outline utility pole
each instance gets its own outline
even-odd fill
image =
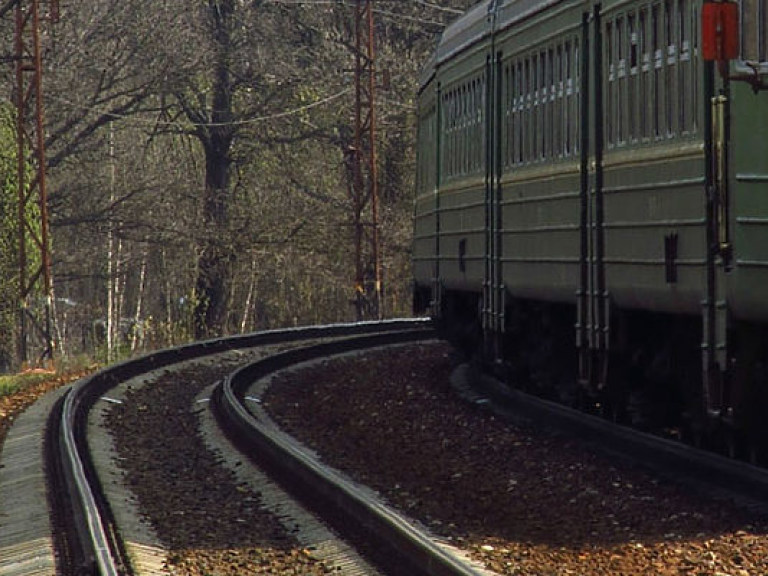
[[[355,27],[356,41],[355,64],[355,126],[353,147],[347,151],[347,164],[351,174],[351,191],[354,213],[355,261],[355,303],[358,320],[383,318],[382,278],[378,222],[378,179],[377,168],[375,95],[376,81],[375,56],[375,36],[373,0],[355,0]]]
[[[52,307],[53,300],[46,178],[41,35],[41,0],[17,0],[15,4],[15,43],[17,134],[17,158],[19,269],[19,355],[22,365],[29,362],[30,326],[43,343],[40,361],[51,360],[54,352]],[[59,17],[58,0],[47,0],[48,19],[54,23]],[[42,296],[43,311],[42,318],[33,312],[33,293]]]

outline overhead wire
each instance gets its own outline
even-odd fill
[[[297,108],[272,114],[229,122],[205,122],[201,123],[189,122],[182,122],[187,127],[213,127],[244,126],[292,116],[336,100],[351,92],[351,87],[323,99]],[[157,126],[175,126],[182,123],[175,121],[153,120],[138,118],[134,115],[117,113],[110,110],[78,103],[59,96],[47,95],[50,99],[58,101],[73,108],[95,112],[119,120],[126,120],[136,125]],[[295,5],[334,5],[351,6],[350,2],[346,0],[266,0],[272,4]],[[401,14],[385,10],[375,9],[375,12],[387,17],[437,26],[445,26],[444,23]],[[450,13],[461,14],[461,10],[445,7],[422,0],[412,0],[417,4],[430,8]],[[13,0],[9,4],[13,4]]]
[[[300,113],[329,103],[342,97],[351,92],[353,88],[348,88],[325,98],[300,107],[272,114],[244,119],[231,122],[204,122],[200,123],[188,122],[183,122],[184,126],[199,127],[225,127],[249,125],[292,116]],[[127,120],[131,123],[139,125],[156,126],[173,126],[181,124],[180,122],[156,120],[144,120],[133,115],[118,113],[92,106],[83,105],[58,96],[46,96],[76,109],[95,112],[120,120]]]

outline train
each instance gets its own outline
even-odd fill
[[[764,1],[640,0],[482,0],[445,28],[421,77],[418,95],[416,186],[412,253],[414,311],[431,314],[438,329],[472,360],[504,377],[511,385],[645,429],[698,443],[714,443],[733,454],[764,461],[768,458],[768,101],[768,9]]]

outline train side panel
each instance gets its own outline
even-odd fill
[[[500,257],[504,287],[511,298],[516,298],[575,303],[580,271],[581,188],[580,181],[580,25],[584,8],[582,2],[559,2],[546,12],[535,14],[510,28],[503,10],[498,23],[502,29],[495,48],[502,61],[498,70],[501,95],[497,117],[500,124],[501,203],[502,217]]]
[[[735,318],[751,322],[768,320],[768,211],[768,150],[765,142],[768,123],[768,101],[764,93],[754,94],[749,86],[740,84],[732,86],[731,116],[732,120],[731,143],[731,157],[732,161],[730,198],[733,208],[730,222],[732,229],[729,240],[733,243],[733,268],[727,279],[727,289],[728,301]]]
[[[414,306],[419,313],[425,311],[431,298],[431,286],[438,274],[436,263],[436,255],[439,249],[437,234],[437,173],[439,169],[438,156],[437,124],[438,106],[433,81],[429,81],[423,89],[419,99],[416,194],[414,208],[414,222],[412,252],[412,270],[415,287],[415,299]]]
[[[640,150],[626,161],[618,154],[608,156],[605,177],[605,256],[606,282],[612,303],[621,308],[627,308],[700,315],[706,287],[706,206],[703,196],[704,180],[702,147],[699,142],[685,146],[662,146]]]
[[[486,222],[487,162],[486,128],[488,100],[487,65],[489,48],[487,40],[479,42],[450,61],[450,65],[438,66],[436,80],[439,84],[439,93],[441,114],[438,134],[440,141],[440,165],[438,198],[439,212],[439,252],[437,256],[441,284],[446,289],[480,292],[483,286],[487,245],[486,240]]]

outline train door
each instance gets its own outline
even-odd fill
[[[503,335],[505,323],[506,293],[503,283],[502,226],[502,188],[501,184],[502,168],[501,156],[502,64],[502,54],[496,51],[496,44],[493,35],[486,61],[485,124],[485,202],[486,258],[483,291],[483,322],[485,353],[486,358],[494,362],[501,362],[503,358]],[[490,16],[495,19],[495,7]]]
[[[603,167],[604,135],[602,43],[600,4],[582,17],[580,91],[581,95],[580,132],[581,167],[580,262],[579,288],[577,294],[577,346],[579,350],[579,378],[581,383],[590,390],[602,390],[606,385],[608,365],[610,330],[609,307],[609,296],[606,289],[604,256],[605,250],[603,186]]]

